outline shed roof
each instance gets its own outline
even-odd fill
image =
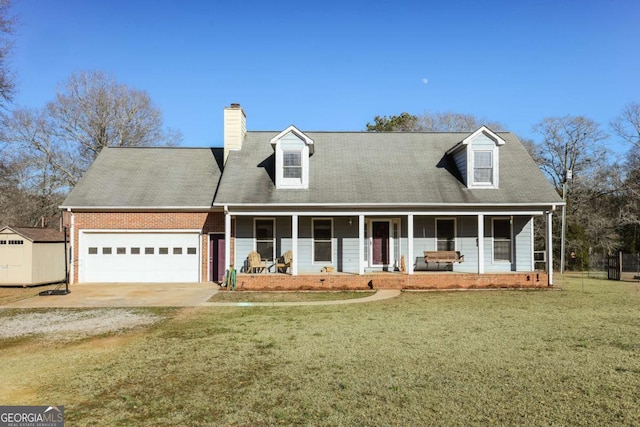
[[[7,226],[0,228],[0,232],[2,231],[9,230],[35,243],[64,242],[65,239],[64,232],[48,228],[26,227],[12,227]]]

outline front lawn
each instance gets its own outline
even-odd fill
[[[301,291],[297,292],[281,291],[260,292],[248,291],[219,291],[208,300],[211,302],[296,302],[319,301],[327,301],[363,298],[374,295],[376,291],[335,291],[331,292],[319,291]]]
[[[167,319],[132,331],[70,341],[34,337],[0,343],[0,403],[5,404],[65,405],[67,425],[197,426],[210,425],[268,426],[273,425],[343,425],[366,426],[395,425],[640,425],[640,284],[564,277],[561,291],[522,291],[406,293],[397,298],[373,303],[335,306],[291,307],[206,307],[163,312]]]

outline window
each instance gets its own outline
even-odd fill
[[[140,253],[140,248],[138,247],[133,247],[130,249],[130,253],[133,255],[139,255]]]
[[[198,254],[197,253],[197,249],[194,247],[188,247],[187,250],[187,254],[192,255]]]
[[[116,251],[116,252],[118,255],[122,255],[126,254],[126,248],[124,247],[118,247]]]
[[[181,255],[182,253],[182,248],[180,247],[174,247],[173,250],[173,254],[176,255]]]
[[[152,247],[145,247],[145,254],[147,255],[151,255],[155,253],[154,248]]]
[[[497,219],[493,219],[493,239],[494,243],[493,248],[493,255],[494,261],[505,262],[511,262],[511,223],[510,219]]]
[[[287,178],[302,179],[302,151],[284,151],[283,154],[283,178]]]
[[[104,255],[108,255],[112,254],[112,248],[110,247],[103,247],[102,250],[102,254]]]
[[[493,151],[474,151],[474,184],[489,185],[493,184]]]
[[[167,255],[169,252],[167,247],[161,247],[160,246],[158,254],[159,253],[161,255]]]
[[[89,247],[88,250],[88,254],[93,255],[97,255],[98,253],[98,248],[96,247]]]
[[[313,219],[313,263],[332,263],[332,219]]]
[[[275,155],[275,183],[277,189],[307,189],[309,185],[309,161],[310,157],[313,153],[313,141],[293,126],[292,125],[271,139],[270,143],[274,147]]]
[[[5,240],[0,240],[0,245],[6,245],[7,243],[7,241]]]
[[[9,240],[8,243],[10,245],[23,245],[24,242],[21,240]]]
[[[274,243],[275,231],[274,219],[255,219],[255,226],[256,250],[260,255],[261,259],[273,260],[274,256],[275,242]]]
[[[436,243],[437,241],[436,250],[439,251],[453,251],[456,249],[455,240],[455,219],[436,219]]]

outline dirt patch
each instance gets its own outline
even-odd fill
[[[32,335],[50,335],[57,340],[61,338],[73,339],[96,335],[150,325],[160,320],[161,317],[147,313],[141,313],[133,310],[119,309],[101,309],[97,310],[90,310],[76,311],[60,310],[19,314],[14,316],[0,318],[0,338],[17,338]]]

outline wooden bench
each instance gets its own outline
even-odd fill
[[[430,262],[436,263],[439,267],[440,263],[448,263],[446,264],[460,263],[464,261],[464,255],[461,255],[459,251],[424,251],[424,260],[427,265]]]

